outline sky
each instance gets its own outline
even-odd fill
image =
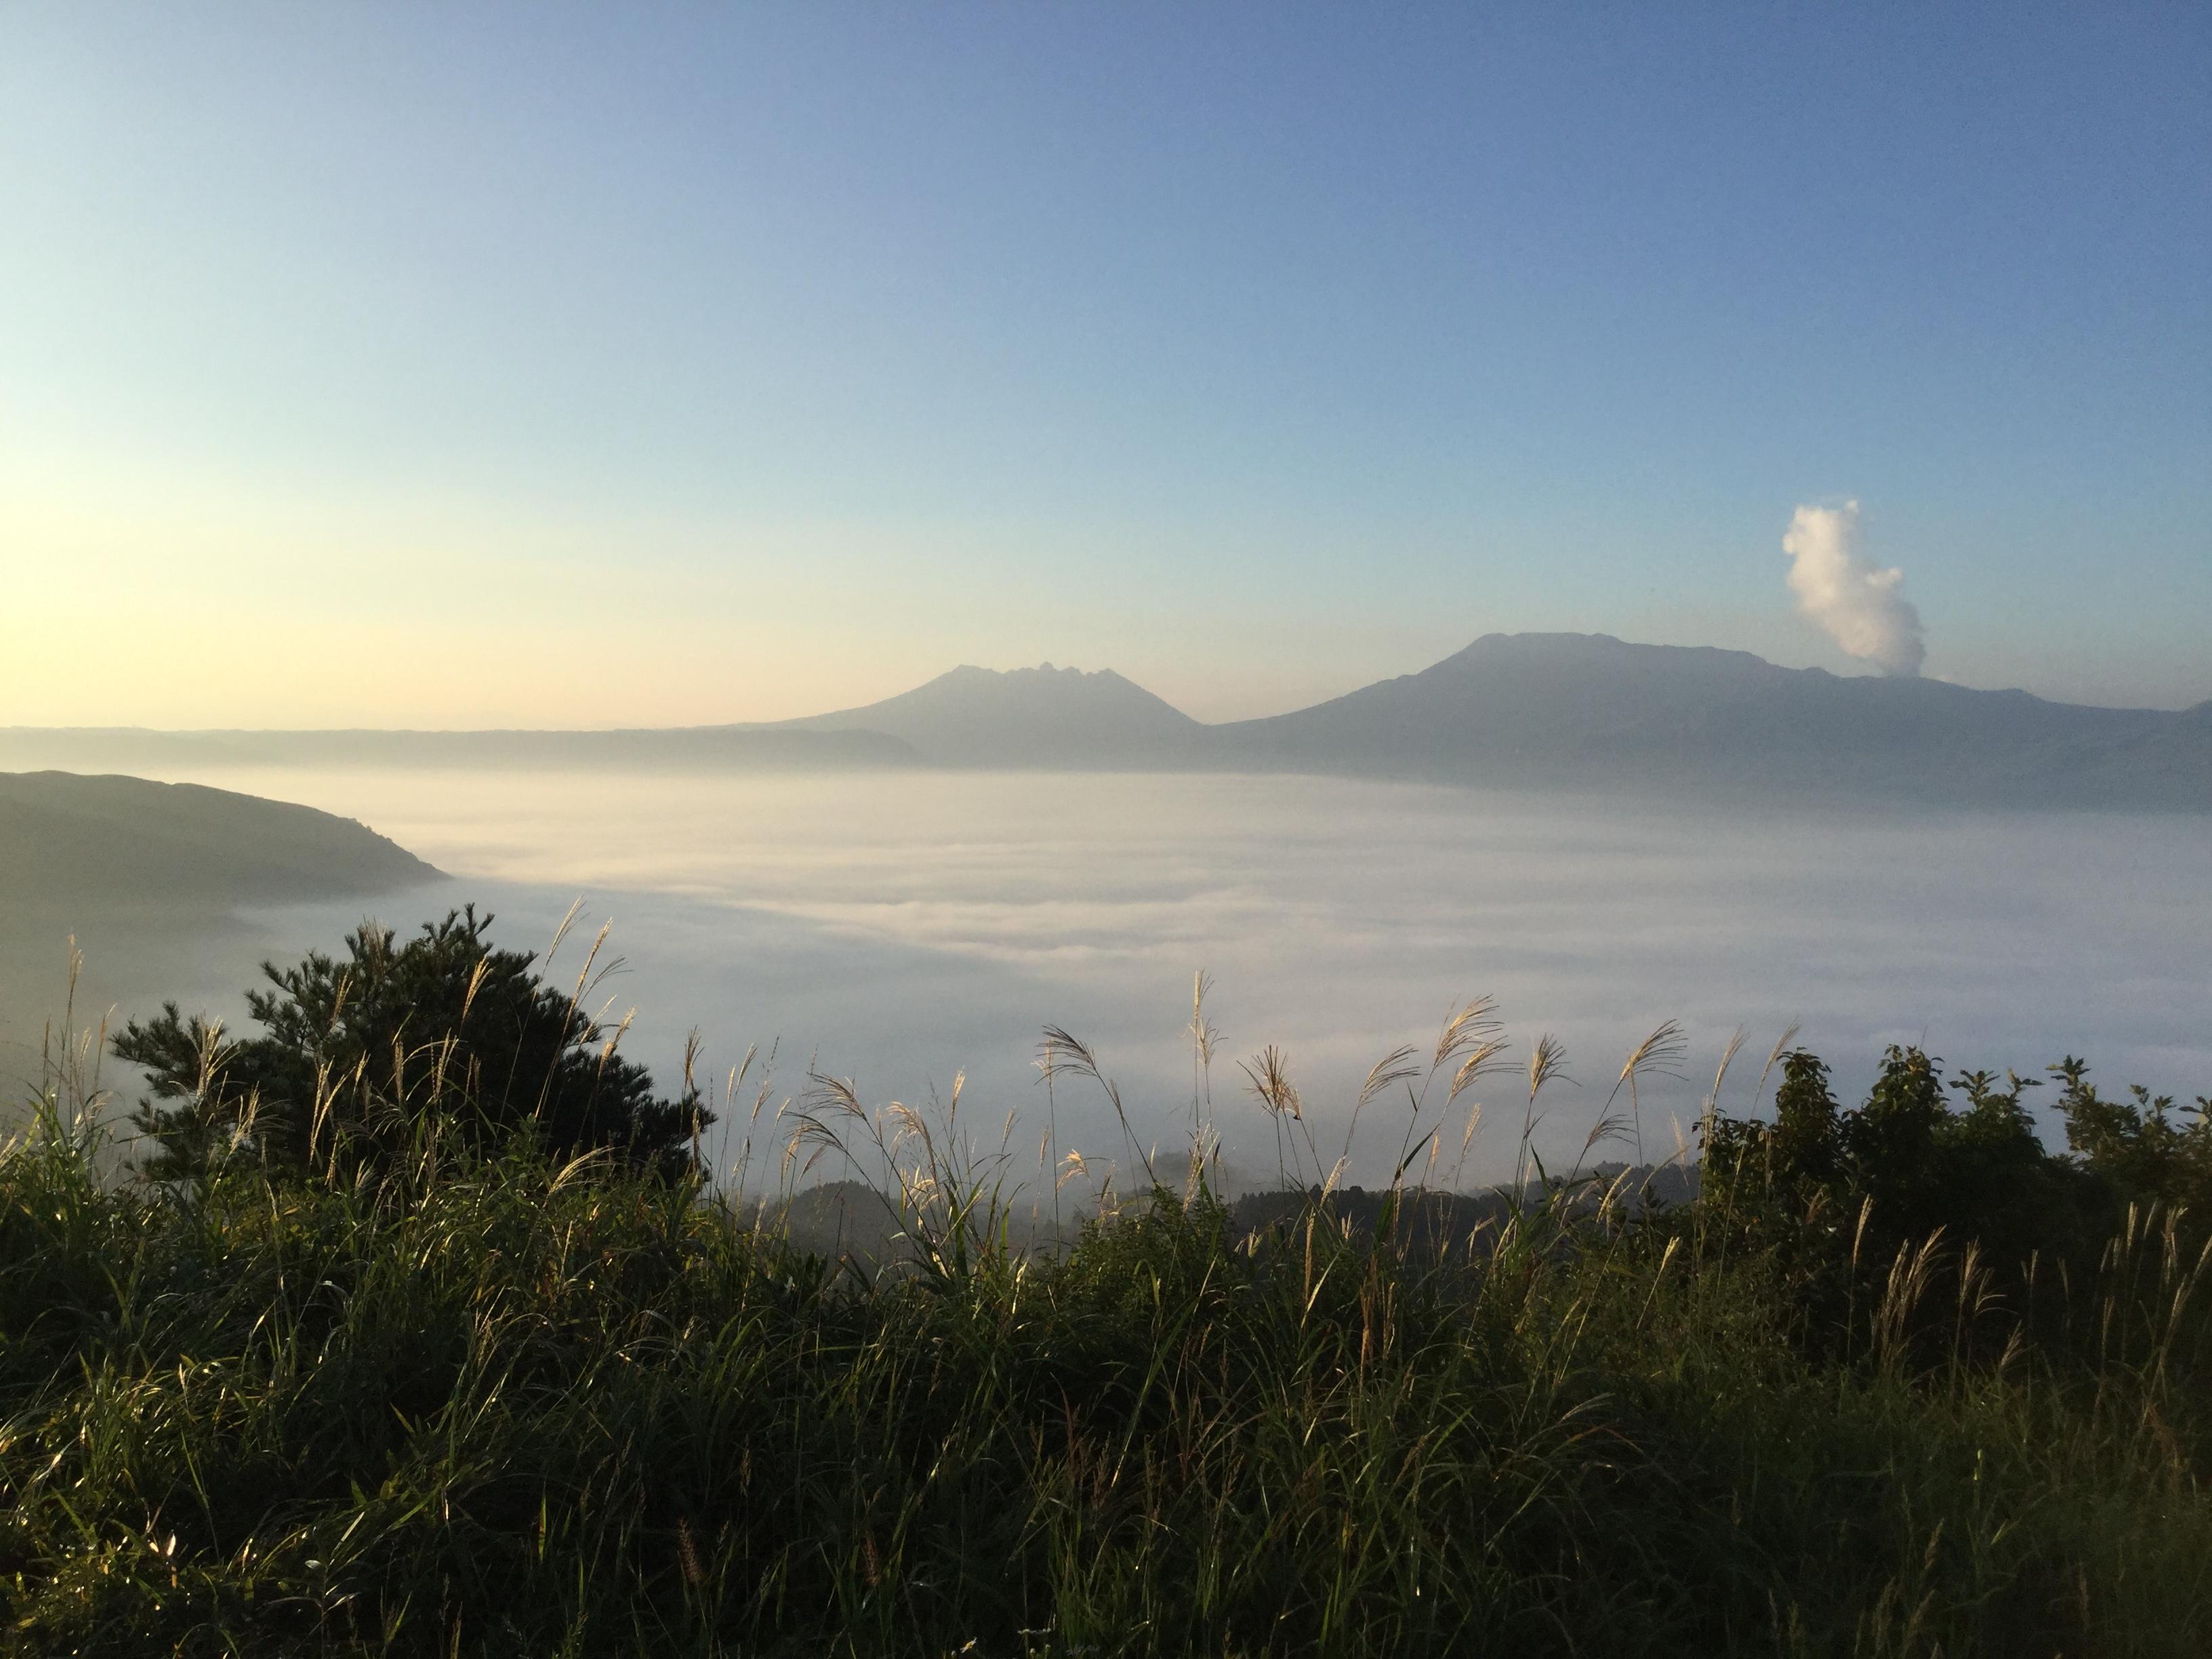
[[[872,701],[957,664],[1111,665],[1204,719],[1270,714],[1416,669],[1490,630],[1593,630],[1864,672],[1800,605],[1782,544],[1802,509],[1850,515],[1860,550],[1924,629],[1925,673],[2075,700],[2180,707],[2212,687],[2212,16],[2203,6],[1795,7],[109,5],[15,0],[0,10],[0,581],[13,624],[0,658],[0,725],[585,726],[778,718]]]

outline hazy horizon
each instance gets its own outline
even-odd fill
[[[102,727],[79,721],[70,726],[37,726],[27,721],[16,724],[24,730],[110,730],[188,734],[202,732],[340,732],[370,731],[413,732],[481,732],[489,731],[555,732],[577,730],[614,732],[683,729],[696,726],[759,724],[771,726],[777,722],[680,722],[667,726],[623,725],[581,728],[566,727],[541,721],[498,727],[428,725],[413,727],[348,726],[160,726],[140,723]],[[951,675],[977,670],[1000,677],[1042,670],[1048,672],[1073,671],[1084,675],[1115,674],[1156,696],[1158,693],[1123,674],[1111,664],[1054,663],[1047,659],[1033,662],[1015,662],[1004,665],[969,663],[951,664],[915,685],[901,687],[889,695],[893,696],[933,684]],[[1242,720],[1297,712],[1333,699],[1325,697],[1276,708],[1273,707],[1230,719],[1207,720],[1163,697],[1163,702],[1206,726],[1231,725]],[[2193,697],[2173,704],[2142,704],[2084,700],[2080,706],[2121,709],[2148,708],[2172,712],[2199,707],[2212,697]],[[860,713],[873,706],[873,702],[840,702],[822,709],[807,709],[791,718],[802,720],[814,715]],[[1848,662],[1838,673],[1838,678],[1884,678],[1882,669]],[[1547,630],[1540,635],[1577,639],[1614,640],[1617,636],[1569,630]],[[1941,683],[1979,690],[2025,690],[2025,687],[2008,685],[1966,686],[1964,682],[1936,676]],[[1413,673],[1434,665],[1424,661],[1399,670],[1400,674]],[[2208,669],[2204,685],[2212,691],[2212,669]],[[1362,689],[1368,682],[1344,687],[1344,693]],[[1658,642],[1630,641],[1631,645]],[[2046,697],[2044,701],[2064,701]]]

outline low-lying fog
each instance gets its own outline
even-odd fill
[[[1577,1087],[1548,1091],[1537,1145],[1549,1163],[1573,1162],[1628,1049],[1662,1019],[1680,1019],[1692,1042],[1681,1078],[1642,1089],[1646,1151],[1665,1157],[1688,1130],[1731,1031],[1749,1035],[1722,1103],[1742,1110],[1770,1045],[1792,1020],[1856,1099],[1888,1042],[1923,1043],[1948,1063],[2035,1073],[2068,1052],[2086,1055],[2107,1085],[2140,1081],[2184,1097],[2212,1091],[2212,842],[2203,818],[2028,814],[1811,817],[1292,778],[937,774],[727,777],[288,771],[194,775],[196,780],[357,817],[453,874],[453,883],[380,904],[381,920],[406,928],[465,898],[495,908],[507,941],[542,947],[578,896],[586,908],[554,967],[572,975],[602,919],[627,969],[599,994],[638,1017],[624,1046],[672,1081],[686,1030],[699,1027],[714,1070],[773,1044],[777,1099],[802,1091],[809,1068],[855,1079],[865,1099],[921,1101],[967,1072],[963,1118],[987,1139],[1018,1109],[1016,1142],[1033,1156],[1044,1106],[1033,1061],[1041,1028],[1059,1024],[1092,1045],[1146,1138],[1176,1146],[1191,1117],[1190,992],[1195,969],[1215,976],[1209,1011],[1222,1032],[1212,1087],[1232,1170],[1273,1176],[1274,1140],[1236,1064],[1270,1042],[1282,1046],[1325,1148],[1371,1062],[1398,1042],[1428,1043],[1456,1000],[1494,995],[1520,1061],[1542,1031],[1564,1039]],[[336,943],[359,906],[260,912],[256,933],[215,940],[179,998],[236,1017],[254,957]],[[1486,1080],[1473,1175],[1510,1168],[1525,1085],[1504,1073]],[[1060,1083],[1061,1142],[1113,1158],[1121,1138],[1095,1091]],[[1397,1150],[1403,1105],[1373,1107],[1350,1178],[1376,1180]]]

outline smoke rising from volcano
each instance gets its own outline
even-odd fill
[[[1801,611],[1824,630],[1851,657],[1874,664],[1886,675],[1907,678],[1918,675],[1925,656],[1920,619],[1914,607],[1900,596],[1901,569],[1877,568],[1857,550],[1859,506],[1855,500],[1836,508],[1799,505],[1781,544],[1792,561],[1788,580]]]

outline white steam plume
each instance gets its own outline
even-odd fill
[[[1792,562],[1788,580],[1802,612],[1832,637],[1849,656],[1875,664],[1886,675],[1907,678],[1918,675],[1925,656],[1920,619],[1914,607],[1899,595],[1902,570],[1876,567],[1857,550],[1858,503],[1853,500],[1837,508],[1800,505],[1781,544]]]

